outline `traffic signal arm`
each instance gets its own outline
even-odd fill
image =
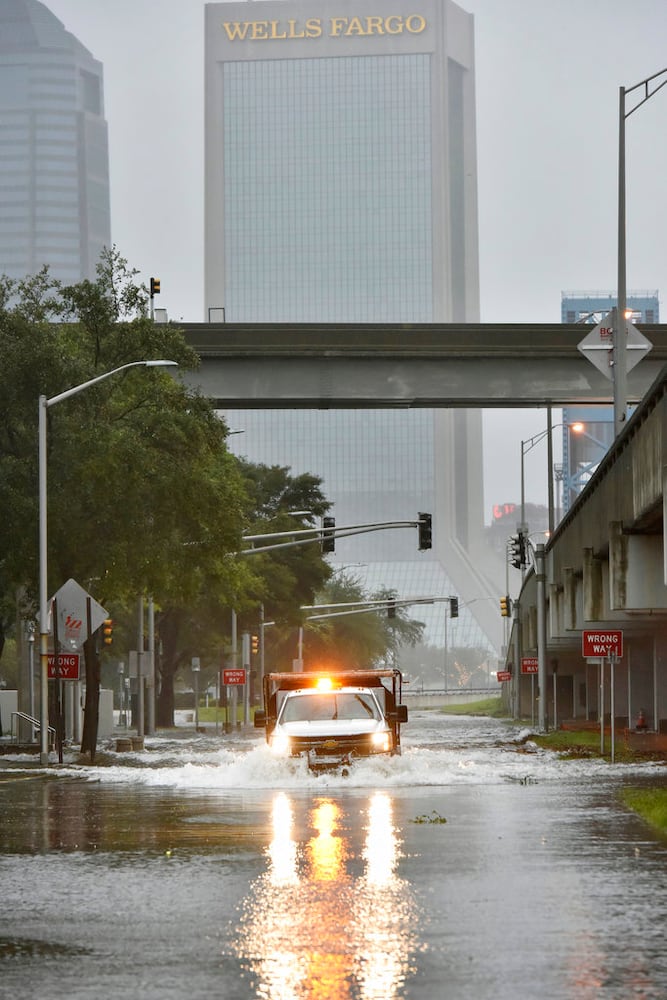
[[[312,528],[247,535],[243,535],[243,541],[251,543],[258,541],[283,538],[290,538],[290,541],[280,542],[273,542],[267,545],[247,548],[240,550],[236,555],[246,555],[318,542],[322,542],[325,528]],[[375,531],[398,528],[413,528],[420,523],[413,520],[406,520],[347,525],[328,529],[335,539]]]

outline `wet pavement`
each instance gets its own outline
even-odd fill
[[[218,996],[230,1000],[462,1000],[656,998],[666,997],[667,844],[620,804],[617,793],[623,785],[667,785],[667,768],[658,764],[612,765],[599,761],[566,761],[518,741],[523,734],[501,722],[414,712],[405,731],[402,757],[357,763],[350,774],[311,775],[302,763],[274,759],[258,734],[240,733],[221,737],[167,734],[147,739],[144,753],[115,753],[111,743],[93,767],[73,757],[44,769],[25,757],[0,759],[0,993],[16,1000],[36,997],[170,1000]]]

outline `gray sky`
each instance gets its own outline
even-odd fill
[[[615,290],[617,262],[617,168],[619,87],[632,85],[667,67],[667,0],[467,0],[459,5],[475,15],[481,300],[483,322],[559,322],[561,290]],[[145,281],[152,273],[162,281],[161,304],[173,319],[201,321],[203,297],[203,0],[45,0],[46,5],[104,66],[106,116],[110,127],[112,240]],[[627,289],[667,289],[667,86],[627,121]],[[545,428],[545,413],[496,411],[485,414],[485,508],[487,521],[493,502],[518,501],[521,442]],[[530,502],[546,503],[546,443],[526,454],[526,497]],[[662,319],[667,322],[667,308],[661,301]]]

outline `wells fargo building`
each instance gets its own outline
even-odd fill
[[[206,8],[206,318],[230,322],[412,323],[478,320],[478,250],[472,17],[448,0],[275,0],[268,2],[209,4]],[[246,429],[233,443],[252,459],[322,475],[339,524],[404,519],[428,509],[434,513],[434,551],[419,558],[414,532],[380,532],[337,544],[336,558],[345,563],[363,561],[367,585],[395,587],[401,594],[454,593],[478,597],[485,586],[472,569],[482,527],[481,421],[478,412],[407,410],[228,413],[229,424]],[[449,643],[475,642],[480,625],[465,613],[450,627]],[[429,642],[442,642],[443,624],[429,623]]]

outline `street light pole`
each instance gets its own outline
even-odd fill
[[[177,362],[166,360],[143,360],[128,363],[86,381],[49,398],[44,395],[39,395],[38,424],[38,458],[39,558],[40,692],[40,764],[48,764],[48,658],[49,610],[47,586],[47,463],[46,450],[47,428],[47,410],[51,407],[107,378],[124,370],[138,366],[153,367],[176,366]]]
[[[552,409],[550,404],[547,408],[547,454],[548,476],[548,524],[549,536],[553,535],[555,526],[554,503],[554,476],[552,424]]]
[[[618,163],[618,256],[617,303],[613,323],[613,379],[614,401],[614,422],[615,436],[619,435],[625,424],[627,413],[627,376],[626,309],[627,301],[626,278],[626,237],[625,122],[628,117],[648,100],[667,83],[667,78],[658,83],[656,81],[667,74],[667,67],[629,88],[619,87],[619,140]],[[626,96],[636,91],[643,87],[643,95],[631,109],[626,111]]]
[[[626,300],[626,235],[625,200],[625,88],[620,86],[619,97],[619,144],[618,167],[618,262],[617,285],[617,305],[613,315],[613,361],[614,429],[616,438],[624,427],[627,414],[627,367],[625,322]]]
[[[559,427],[568,427],[567,423],[552,424],[552,410],[550,404],[547,408],[547,428],[527,440],[521,440],[521,520],[520,531],[526,534],[528,533],[528,525],[526,521],[525,500],[525,455],[542,440],[547,437],[548,488],[548,524],[549,534],[553,533],[555,526],[555,513],[553,479],[553,443],[552,434],[553,430]]]

